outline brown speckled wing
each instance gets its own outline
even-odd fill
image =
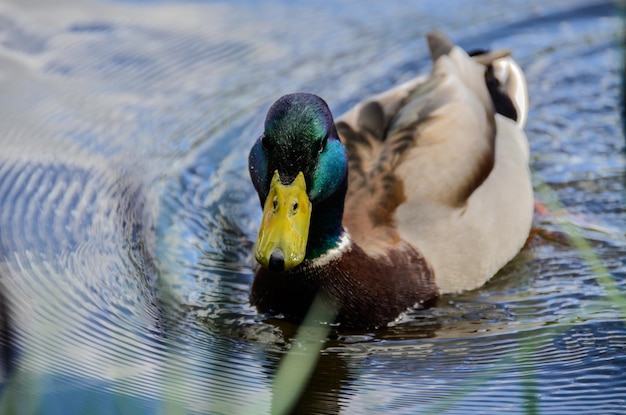
[[[440,44],[434,47],[433,55],[443,53],[435,62],[431,76],[421,81],[401,86],[357,106],[337,122],[338,132],[348,151],[349,163],[349,185],[344,216],[344,223],[355,240],[367,251],[375,253],[381,245],[397,242],[396,225],[393,213],[401,203],[409,203],[417,206],[426,203],[462,209],[470,197],[489,175],[494,165],[495,120],[493,106],[484,82],[485,67],[472,61],[458,48],[448,49]]]
[[[349,161],[349,182],[345,208],[344,223],[355,241],[371,254],[375,244],[380,244],[381,249],[384,244],[395,244],[398,240],[393,219],[393,213],[399,204],[405,201],[402,182],[394,173],[394,152],[390,150],[389,145],[386,141],[387,128],[391,117],[385,113],[381,104],[375,100],[360,107],[355,127],[343,121],[337,123],[338,133],[347,149]]]

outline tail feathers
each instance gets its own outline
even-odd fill
[[[485,81],[495,107],[497,112],[502,115],[515,121],[522,130],[524,128],[528,115],[529,106],[528,93],[526,81],[523,71],[511,56],[511,52],[507,50],[485,51],[478,51],[470,52],[470,56],[477,62],[486,66]]]
[[[513,59],[510,51],[506,50],[487,51],[483,50],[478,50],[469,53],[474,61],[486,66],[485,81],[496,110],[500,114],[515,121],[522,130],[527,120],[529,103],[526,79],[520,67]],[[448,55],[455,47],[454,43],[442,31],[432,31],[427,34],[428,45],[433,63],[443,55]]]
[[[426,35],[429,48],[432,60],[434,62],[440,57],[448,54],[455,47],[454,43],[450,40],[446,34],[440,31],[431,31]]]
[[[528,91],[527,86],[526,79],[522,70],[518,64],[509,55],[507,57],[495,60],[492,65],[494,77],[498,80],[499,84],[498,91],[508,97],[516,109],[517,117],[514,119],[520,128],[523,129],[526,123],[528,117],[529,105]],[[495,109],[498,110],[497,104]]]

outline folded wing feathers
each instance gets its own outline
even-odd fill
[[[347,208],[350,209],[350,197],[367,188],[370,195],[376,194],[381,201],[376,206],[385,206],[384,213],[375,217],[391,216],[396,206],[405,200],[404,193],[410,194],[420,187],[431,198],[452,206],[462,206],[473,192],[488,176],[493,166],[495,129],[493,106],[484,82],[484,66],[478,65],[441,33],[436,32],[427,36],[435,64],[431,76],[409,88],[401,87],[358,106],[355,114],[348,113],[347,121],[338,122],[338,131],[348,149],[351,169]],[[402,164],[412,164],[402,168],[405,174],[397,175],[396,169]],[[399,192],[394,181],[410,188]],[[413,183],[403,183],[399,176],[406,177]],[[353,207],[362,210],[362,205]]]

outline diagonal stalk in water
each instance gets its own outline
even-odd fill
[[[317,296],[291,344],[291,348],[281,361],[273,382],[272,414],[278,415],[287,414],[294,406],[303,392],[310,377],[315,368],[326,339],[331,329],[330,323],[334,320],[337,310]]]
[[[522,380],[522,398],[524,402],[524,413],[531,415],[540,414],[539,399],[540,393],[537,378],[537,370],[533,357],[536,352],[536,347],[531,336],[524,336],[520,341],[517,356],[506,356],[493,363],[491,367],[474,376],[467,382],[451,392],[448,398],[443,402],[424,408],[423,413],[441,413],[457,405],[463,397],[477,390],[489,381],[500,374],[517,361],[521,361],[523,357],[527,358],[526,362],[525,376]],[[606,297],[617,309],[617,314],[626,319],[626,296],[620,291],[617,283],[596,253],[592,245],[582,234],[579,228],[569,220],[567,212],[558,199],[554,191],[542,180],[535,177],[539,183],[535,186],[537,193],[553,215],[555,222],[563,231],[572,245],[578,252],[604,291]],[[571,321],[562,321],[563,324],[552,332],[555,337],[570,327],[567,323],[572,323],[580,317],[573,316]],[[590,313],[594,310],[582,310],[586,313]]]

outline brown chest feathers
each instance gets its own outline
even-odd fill
[[[374,258],[367,256],[363,250],[353,243],[343,254],[321,265],[316,265],[316,261],[309,261],[294,269],[286,272],[273,272],[261,267],[257,270],[251,293],[251,302],[262,312],[275,315],[281,314],[290,321],[299,322],[305,317],[315,297],[319,295],[326,306],[336,311],[336,322],[340,328],[355,329],[370,329],[384,327],[409,308],[418,304],[428,305],[436,300],[438,294],[432,271],[421,254],[407,244],[401,242],[399,246],[388,250],[386,255]]]

